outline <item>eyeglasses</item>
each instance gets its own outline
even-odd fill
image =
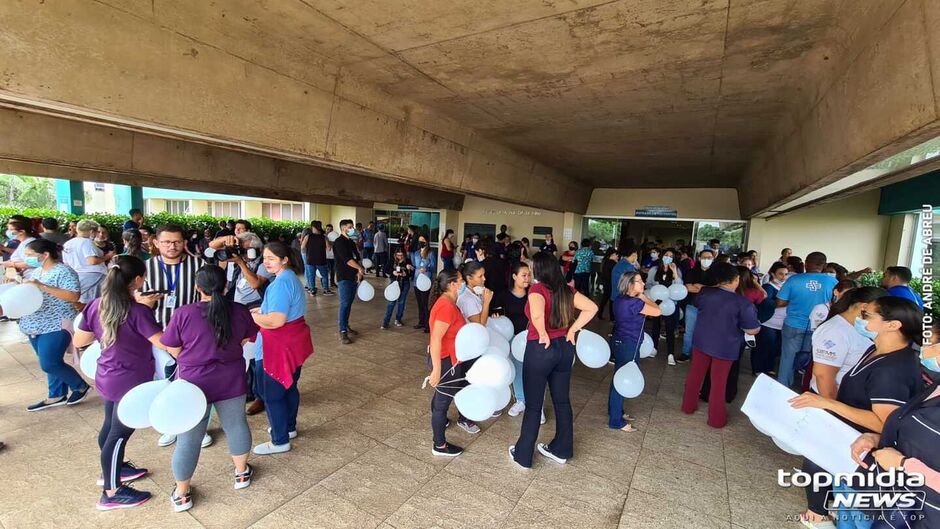
[[[181,246],[185,244],[185,241],[179,240],[178,241],[174,240],[175,241],[158,241],[160,245],[171,246]]]

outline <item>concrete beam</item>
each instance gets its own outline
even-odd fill
[[[935,30],[940,21],[940,3],[928,0],[908,0],[900,6],[878,31],[872,32],[869,40],[861,44],[850,62],[841,69],[811,109],[794,127],[783,132],[760,153],[738,185],[741,211],[745,218],[767,211],[820,187],[827,185],[883,159],[940,134],[940,38]]]
[[[462,209],[464,195],[457,194],[254,154],[32,113],[0,109],[0,130],[12,132],[0,135],[0,170],[14,173],[141,186],[166,187],[196,191],[228,193],[288,200],[370,207],[377,201],[444,209]]]
[[[337,44],[333,56],[320,57],[311,52],[285,60],[277,55],[278,46],[236,53],[230,41],[224,48],[199,39],[199,27],[183,26],[160,15],[179,11],[190,3],[179,3],[164,11],[165,2],[61,0],[43,3],[21,0],[0,2],[4,30],[0,38],[0,102],[18,109],[31,108],[83,120],[260,153],[346,171],[454,192],[475,194],[542,208],[584,212],[589,200],[591,188],[557,171],[482,138],[479,134],[415,103],[395,98],[344,73],[343,61],[373,59],[386,51],[361,43],[361,38],[334,24],[311,19],[310,34],[298,33],[296,37]],[[254,44],[282,37],[272,32],[243,36]],[[284,15],[294,17],[314,16],[310,9]],[[210,23],[205,13],[192,18]],[[293,61],[294,69],[282,67]]]

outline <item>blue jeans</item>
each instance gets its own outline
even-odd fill
[[[315,293],[317,292],[316,281],[316,272],[319,271],[321,285],[324,291],[329,291],[328,274],[329,274],[327,265],[309,265],[309,264],[305,266],[305,275],[308,289]]]
[[[337,282],[337,288],[339,296],[339,311],[338,315],[339,323],[339,331],[343,333],[347,332],[349,319],[352,305],[355,299],[357,288],[357,283],[353,280],[342,280]]]
[[[65,329],[29,337],[30,342],[38,356],[40,368],[46,373],[48,386],[48,398],[55,399],[67,396],[69,388],[73,391],[82,390],[88,386],[73,367],[65,363],[63,358],[67,347],[71,340],[71,336]]]
[[[690,303],[684,308],[685,328],[683,339],[683,354],[688,357],[691,357],[692,344],[692,340],[697,318],[697,307],[696,307]],[[654,338],[655,341],[658,338]]]
[[[392,315],[397,303],[398,307],[396,317],[396,321],[402,321],[408,292],[410,285],[410,281],[406,280],[400,283],[401,291],[399,298],[395,301],[388,302],[385,316],[383,322],[383,326],[388,326]]]
[[[290,388],[286,388],[263,371],[263,361],[256,360],[256,378],[261,380],[261,394],[265,405],[265,409],[271,428],[271,442],[276,445],[281,445],[289,443],[289,432],[297,430],[297,416],[299,408],[300,396],[297,382],[301,373],[301,367],[297,367],[293,375],[293,382]]]
[[[515,359],[516,358],[510,354],[510,358],[514,365],[515,371],[515,376],[513,382],[513,391],[516,402],[525,402],[524,388],[523,383],[523,363]]]
[[[797,354],[803,351],[812,351],[812,331],[798,329],[784,324],[781,336],[781,355],[777,381],[788,387],[792,384]]]
[[[623,366],[630,362],[639,360],[639,350],[640,342],[615,339],[611,338],[610,343],[615,362],[614,367],[614,373]],[[613,429],[619,429],[627,425],[623,418],[623,407],[624,397],[617,392],[613,385],[613,381],[611,381],[608,400],[608,416],[609,414],[608,426]]]

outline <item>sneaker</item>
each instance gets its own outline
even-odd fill
[[[235,472],[234,485],[235,490],[247,488],[250,485],[253,473],[253,469],[250,464],[248,464],[245,471],[240,473],[239,472]]]
[[[667,365],[671,366],[675,366],[676,364],[676,360],[673,354],[669,354],[667,357]]]
[[[475,422],[468,420],[458,420],[458,426],[467,432],[471,434],[476,434],[481,431],[479,427]]]
[[[176,442],[176,435],[167,434],[163,434],[158,440],[158,447],[166,447],[171,445]]]
[[[293,431],[289,431],[289,439],[294,439],[296,438],[298,434],[296,430],[291,430]],[[272,430],[273,429],[269,427],[267,430],[267,434],[271,434]]]
[[[503,410],[501,409],[497,409],[499,410],[495,410],[492,415],[491,418],[496,418],[500,416],[501,416]]]
[[[546,417],[543,409],[541,412],[540,423],[542,425],[544,425],[546,422]]]
[[[419,323],[419,324],[414,325],[413,328],[414,329],[416,330],[423,329],[423,325]]]
[[[559,457],[550,452],[546,445],[543,443],[538,443],[537,446],[538,451],[544,456],[560,464],[565,464],[567,461],[567,459]]]
[[[686,355],[682,354],[677,357],[676,360],[680,364],[688,362],[691,359]]]
[[[205,434],[201,444],[201,448],[205,448],[213,444],[214,440],[211,435],[207,433],[208,434]]]
[[[66,405],[74,405],[79,403],[83,401],[86,397],[91,387],[90,385],[86,385],[84,389],[77,391],[72,391],[68,397],[66,401]]]
[[[347,327],[347,333],[354,336],[358,336],[359,335],[358,331],[355,330],[350,327]]]
[[[346,332],[341,332],[340,335],[340,342],[345,345],[347,344],[351,344],[353,340],[351,340]]]
[[[380,326],[380,330],[388,330],[389,328],[389,326],[385,324],[383,324]]]
[[[177,495],[177,491],[175,488],[171,494],[171,504],[173,507],[175,513],[183,512],[188,510],[193,507],[192,494],[192,488],[185,494],[181,496]]]
[[[395,326],[398,327],[402,327],[404,325],[402,321],[398,320],[395,321]]]
[[[120,471],[120,480],[121,484],[126,484],[131,482],[144,476],[148,473],[148,470],[144,468],[138,468],[128,462],[124,462]],[[103,476],[99,476],[96,482],[97,486],[102,487],[105,485]]]
[[[515,459],[515,445],[510,445],[508,451],[511,461],[520,468],[528,470],[529,468],[530,467],[525,467],[518,463]]]
[[[139,491],[129,486],[124,485],[118,488],[113,496],[109,497],[103,491],[99,500],[96,505],[96,509],[103,511],[118,509],[135,507],[147,502],[151,497],[151,492]]]
[[[307,291],[309,292],[309,293],[312,297],[316,297],[317,296],[317,292],[316,290]]]
[[[32,412],[60,406],[67,404],[67,397],[61,397],[61,398],[49,400],[50,399],[45,399],[27,407],[27,412]]]
[[[458,456],[463,453],[463,449],[461,447],[445,442],[445,445],[442,447],[438,447],[432,444],[432,455],[439,456],[450,457],[454,457]]]
[[[330,290],[325,290],[324,293],[325,296],[332,296],[336,293]]]
[[[515,417],[521,414],[525,411],[525,401],[517,401],[509,408],[508,415],[512,417]]]
[[[287,452],[292,448],[289,442],[282,445],[275,445],[270,442],[265,442],[254,447],[253,452],[257,455],[268,455]]]

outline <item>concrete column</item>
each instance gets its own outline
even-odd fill
[[[580,241],[582,234],[583,215],[571,212],[564,212],[563,234],[554,234],[556,243],[561,250],[562,245],[566,245],[571,241]]]
[[[885,246],[884,267],[901,265],[904,266],[909,266],[908,260],[911,254],[915,242],[918,219],[918,214],[900,214],[891,216],[888,228],[887,240]]]
[[[85,210],[84,189],[83,182],[59,179],[56,179],[55,183],[56,201],[56,206],[59,211],[74,214],[84,214]]]

